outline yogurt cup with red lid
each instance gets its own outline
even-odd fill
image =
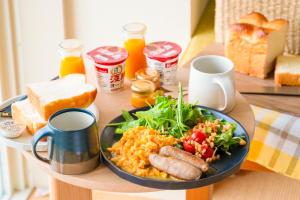
[[[96,71],[98,83],[101,89],[106,92],[114,92],[119,90],[123,88],[124,83],[125,61],[128,55],[125,49],[120,47],[114,46],[101,46],[87,53],[88,58],[93,61]]]
[[[180,54],[182,50],[180,46],[172,42],[162,41],[157,41],[159,42],[154,42],[147,45],[144,49],[144,53],[146,57],[148,67],[159,71],[160,75],[161,84],[164,85],[171,85],[176,83],[176,77],[178,61],[179,54]]]

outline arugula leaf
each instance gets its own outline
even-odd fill
[[[202,119],[202,121],[208,121],[206,120],[210,121],[214,121],[216,118],[213,114],[213,113],[205,109],[201,109]]]
[[[116,133],[122,133],[131,128],[139,126],[143,126],[157,130],[159,130],[162,134],[171,135],[177,138],[181,138],[185,132],[197,124],[200,119],[201,114],[198,108],[190,104],[185,104],[183,100],[182,87],[179,83],[179,95],[177,100],[170,97],[162,96],[157,96],[155,103],[149,110],[143,111],[139,111],[133,114],[134,118],[128,111],[123,111],[122,115],[125,121],[120,123],[113,123],[108,126],[117,126]]]
[[[133,121],[134,119],[130,114],[128,111],[122,111],[122,115],[126,122]]]
[[[189,128],[188,126],[184,124],[183,116],[185,108],[185,106],[183,102],[183,95],[181,83],[179,83],[178,90],[179,96],[178,94],[177,104],[176,115],[176,119],[177,123],[173,130],[174,134],[175,132],[176,137],[182,137],[184,132],[186,132]]]
[[[243,136],[234,136],[233,134],[236,128],[236,124],[225,121],[223,121],[224,125],[226,124],[230,124],[231,126],[231,128],[224,132],[218,133],[215,138],[214,142],[215,146],[223,151],[229,155],[230,155],[230,151],[229,153],[230,148],[234,147],[239,145],[241,140],[245,139],[245,137]]]

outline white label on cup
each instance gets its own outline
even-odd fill
[[[109,92],[113,92],[122,88],[123,88],[124,82],[124,67],[125,63],[120,63],[122,64],[110,66],[98,65],[96,67],[95,65],[97,74],[98,82],[102,90]]]
[[[159,61],[154,59],[147,58],[147,64],[149,68],[156,69],[160,74],[160,78],[162,86],[163,85],[171,85],[176,83],[176,75],[177,69],[178,59],[176,56],[176,58],[162,62]]]

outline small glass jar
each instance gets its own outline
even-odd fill
[[[135,74],[139,69],[146,68],[147,65],[145,56],[143,52],[144,51],[145,43],[145,37],[146,27],[144,24],[140,23],[128,23],[130,24],[126,24],[123,28],[125,38],[124,39],[124,46],[128,53],[128,57],[125,64],[125,77],[131,80],[135,78]]]
[[[158,71],[154,69],[146,68],[145,69],[141,69],[136,72],[136,80],[148,80],[153,82],[155,86],[155,90],[158,90],[160,87],[160,75]]]
[[[59,50],[61,57],[59,76],[61,78],[69,74],[76,73],[86,74],[85,73],[85,68],[84,63],[82,58],[82,54],[83,46],[80,40],[76,39],[67,39],[62,41],[59,45],[60,49]]]
[[[155,88],[155,87],[154,83],[148,80],[137,80],[132,82],[131,89],[132,93],[131,98],[131,105],[137,108],[144,107],[149,105],[153,105],[155,102],[154,94]]]

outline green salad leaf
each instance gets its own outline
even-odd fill
[[[216,118],[213,114],[213,113],[208,110],[204,109],[201,109],[201,117],[202,121],[208,121],[206,120],[210,121],[214,121]]]
[[[155,103],[149,110],[143,111],[139,111],[133,114],[133,116],[127,111],[123,111],[122,115],[125,121],[120,123],[113,123],[108,125],[113,126],[117,126],[116,133],[120,134],[131,128],[139,126],[143,126],[157,130],[159,130],[162,134],[171,135],[177,138],[181,138],[184,134],[187,131],[198,123],[201,118],[201,110],[195,106],[191,104],[185,103],[183,100],[182,87],[179,83],[179,94],[177,100],[170,97],[162,96],[157,96]]]
[[[230,151],[229,153],[230,148],[240,145],[241,141],[242,141],[246,138],[243,136],[234,136],[234,131],[236,130],[236,126],[238,126],[234,123],[227,122],[225,119],[221,120],[219,129],[218,130],[217,134],[214,141],[215,146],[219,149],[230,155]],[[229,125],[230,127],[228,130],[224,131],[222,131],[223,127]]]

